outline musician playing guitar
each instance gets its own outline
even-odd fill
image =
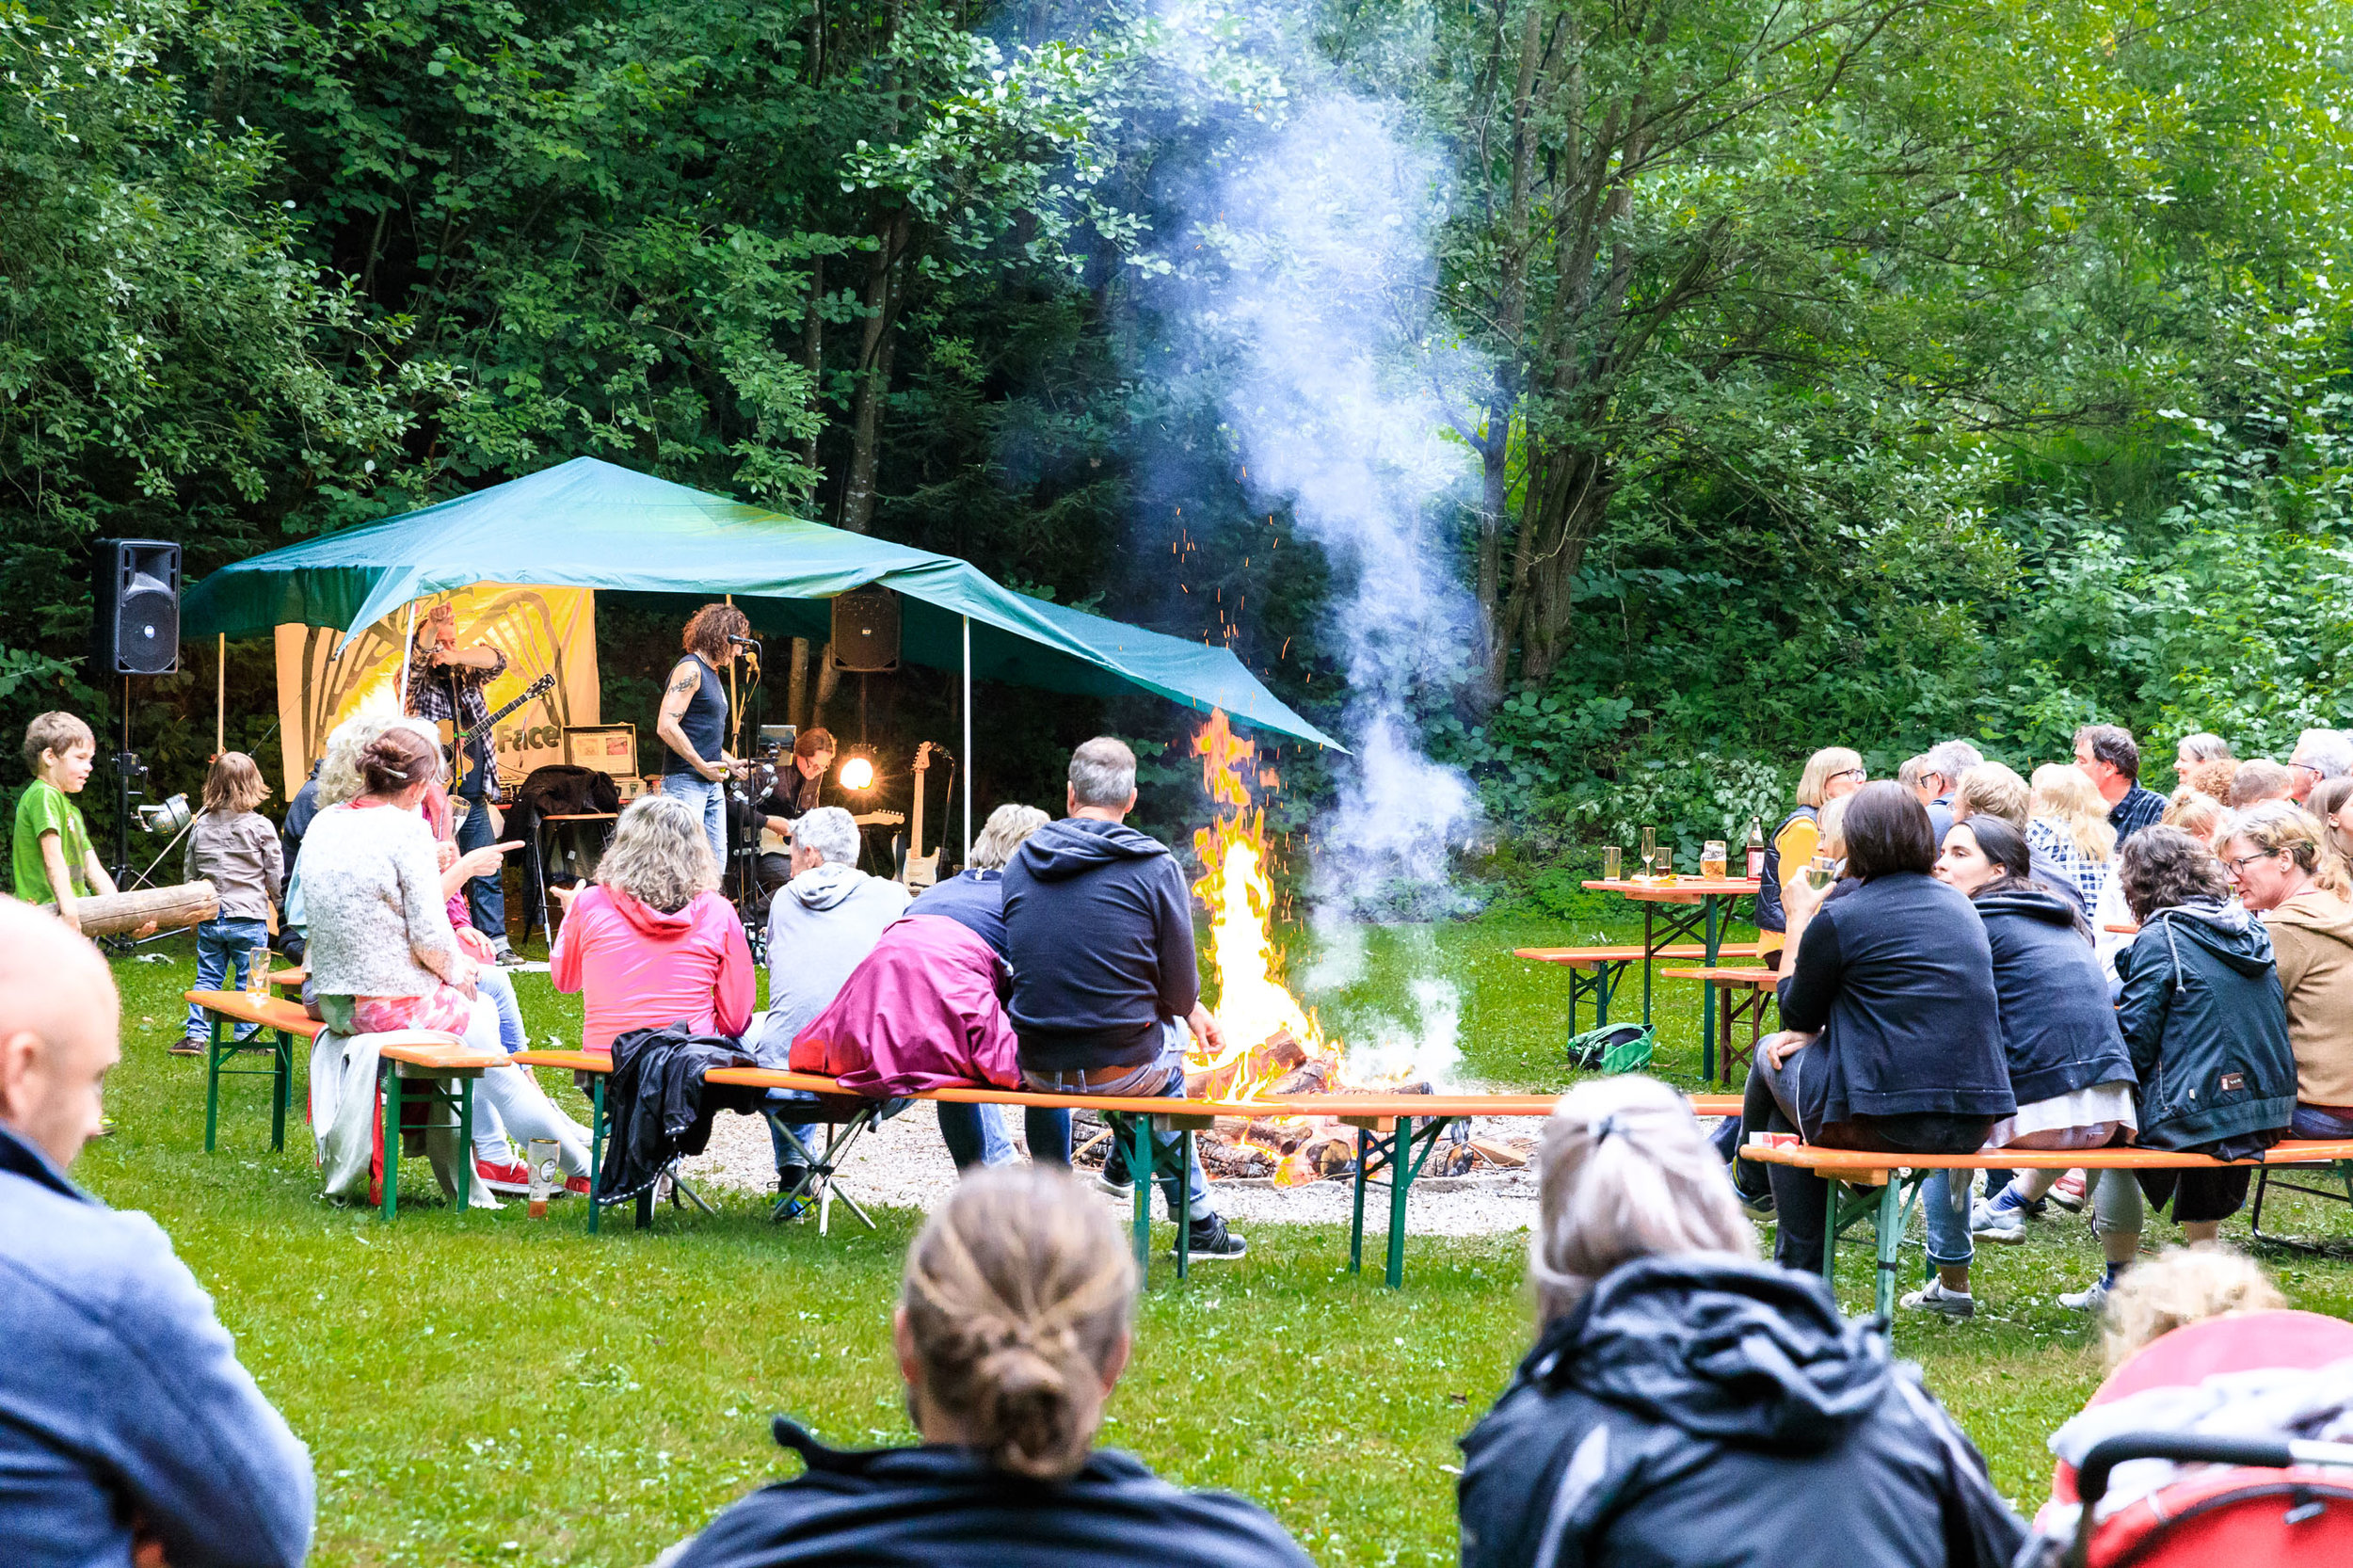
[[[468,804],[456,834],[457,848],[464,853],[490,845],[497,837],[487,800],[497,789],[496,760],[484,689],[508,667],[505,654],[484,642],[458,648],[454,607],[442,603],[430,610],[418,626],[408,661],[406,709],[410,715],[453,725],[467,736],[455,763],[457,777],[451,793]],[[466,890],[473,926],[490,937],[496,960],[503,965],[520,962],[507,941],[504,889],[496,874],[468,880]]]
[[[836,758],[835,737],[820,726],[797,733],[790,764],[778,770],[774,787],[754,805],[767,829],[785,840],[782,853],[764,853],[760,856],[759,875],[761,886],[771,893],[790,879],[790,846],[793,822],[821,804],[823,783]]]

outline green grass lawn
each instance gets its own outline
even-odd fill
[[[91,1146],[75,1173],[110,1203],[152,1213],[216,1299],[247,1364],[312,1448],[321,1480],[318,1563],[643,1563],[741,1493],[795,1467],[770,1442],[768,1416],[788,1411],[837,1444],[898,1443],[912,1437],[888,1352],[888,1317],[913,1215],[885,1211],[881,1232],[771,1225],[751,1198],[723,1201],[718,1219],[664,1213],[648,1234],[620,1222],[591,1239],[576,1202],[534,1224],[520,1206],[460,1217],[442,1206],[413,1160],[396,1224],[319,1199],[298,1110],[284,1155],[269,1155],[264,1079],[226,1090],[220,1151],[203,1154],[201,1063],[167,1056],[194,962],[183,940],[160,946],[169,962],[117,964],[126,1000],[125,1060],[109,1087],[117,1135]],[[1321,1562],[1336,1565],[1452,1560],[1452,1444],[1498,1391],[1529,1336],[1518,1237],[1412,1242],[1404,1294],[1345,1273],[1346,1234],[1335,1228],[1258,1225],[1248,1259],[1177,1282],[1160,1265],[1107,1435],[1177,1481],[1235,1488],[1272,1508]],[[2044,1438],[2098,1382],[2090,1328],[2053,1299],[2089,1276],[2098,1256],[2083,1222],[2062,1217],[2038,1225],[2028,1245],[1982,1256],[1977,1322],[1899,1324],[1897,1343],[1991,1456],[2000,1487],[2030,1509],[2048,1484]],[[1325,1005],[1330,1024],[1415,1016],[1408,982],[1427,964],[1456,979],[1465,1070],[1502,1085],[1559,1087],[1561,975],[1508,957],[1513,945],[1628,938],[1623,924],[1495,920],[1369,936],[1358,978]],[[2267,1258],[2297,1304],[2343,1316],[2353,1309],[2353,1267],[2283,1253]],[[1698,1086],[1696,987],[1660,986],[1661,1075]],[[535,1040],[577,1031],[577,1005],[529,976],[520,984]],[[2353,1216],[2313,1202],[2279,1219],[2316,1233],[2353,1231]],[[1869,1304],[1865,1247],[1847,1248],[1840,1288],[1850,1309]]]

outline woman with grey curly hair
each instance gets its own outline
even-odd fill
[[[683,1022],[696,1032],[741,1036],[751,1018],[756,992],[756,973],[741,920],[716,890],[719,878],[698,812],[676,795],[649,793],[625,808],[592,885],[582,890],[554,889],[567,913],[550,956],[552,981],[558,991],[584,994],[584,1050],[609,1053],[614,1038],[630,1031]]]
[[[1910,1568],[2005,1568],[2024,1538],[2023,1527],[1988,1483],[1982,1460],[1909,1370],[1894,1366],[1877,1322],[1849,1323],[1820,1275],[1768,1266],[1685,1097],[1654,1079],[1625,1077],[1581,1082],[1564,1095],[1542,1140],[1539,1215],[1529,1261],[1539,1322],[1536,1343],[1490,1413],[1465,1437],[1458,1498],[1463,1568],[1546,1568],[1555,1563],[1726,1561],[1725,1541],[1740,1542],[1740,1560],[1853,1561]]]

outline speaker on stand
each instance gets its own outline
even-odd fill
[[[866,741],[866,676],[895,671],[900,664],[900,607],[897,594],[886,588],[871,585],[838,596],[831,602],[832,624],[831,649],[836,669],[860,675],[859,742]]]
[[[131,746],[131,677],[173,674],[178,667],[180,594],[182,589],[181,547],[168,541],[112,538],[94,541],[92,548],[93,611],[90,649],[91,682],[110,691],[120,680],[121,746],[113,759],[117,791],[116,857],[113,872],[119,886],[125,885],[130,868],[129,836],[134,801],[144,798],[148,771]]]

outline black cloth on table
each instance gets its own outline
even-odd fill
[[[732,1037],[693,1033],[682,1022],[658,1029],[634,1029],[616,1037],[612,1044],[613,1067],[606,1085],[606,1109],[610,1123],[599,1184],[599,1199],[607,1205],[627,1201],[650,1185],[676,1158],[700,1154],[707,1147],[713,1115],[724,1111],[758,1115],[768,1092],[758,1087],[705,1084],[704,1075],[712,1068],[758,1066]]]

